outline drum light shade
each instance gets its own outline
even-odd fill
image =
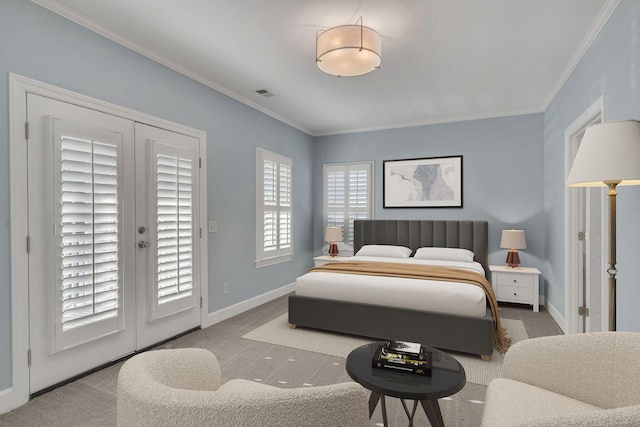
[[[326,73],[338,76],[356,76],[366,74],[380,67],[381,59],[381,37],[379,33],[371,28],[362,25],[362,17],[360,17],[359,24],[338,26],[319,33],[316,38],[316,61],[320,69]]]

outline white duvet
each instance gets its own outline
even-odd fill
[[[470,316],[483,317],[486,312],[486,299],[484,291],[481,287],[464,283],[447,282],[416,279],[323,272],[309,272],[297,278],[295,289],[297,295],[303,296],[406,308]],[[480,263],[475,262],[443,261],[358,256],[351,258],[342,258],[343,261],[359,261],[407,263],[451,267],[474,271],[483,276],[485,272]]]

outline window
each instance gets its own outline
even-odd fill
[[[256,266],[261,267],[290,260],[292,253],[292,159],[258,148],[257,153],[257,176],[256,225],[257,232],[256,247]]]
[[[372,190],[373,162],[365,162],[361,163],[329,164],[324,166],[324,226],[342,226],[343,232],[344,245],[351,247],[353,243],[353,220],[358,219],[368,219],[373,217],[373,194]]]

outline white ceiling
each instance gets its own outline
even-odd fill
[[[520,114],[544,111],[608,18],[620,0],[111,0],[32,0],[37,3],[215,89],[312,135],[321,135]],[[337,25],[352,24],[361,16],[364,24],[378,30],[383,40],[381,70],[359,77],[335,77],[321,72],[315,64],[315,32]],[[275,96],[265,97],[256,93],[260,89],[266,89]]]

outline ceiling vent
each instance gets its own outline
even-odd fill
[[[257,93],[265,97],[271,97],[275,96],[274,94],[265,89],[259,89],[261,90],[256,90],[256,94]]]

